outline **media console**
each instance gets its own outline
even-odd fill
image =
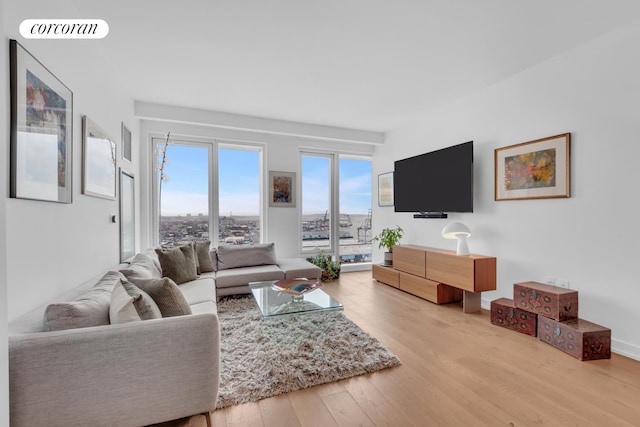
[[[481,311],[481,292],[496,290],[496,258],[488,256],[474,254],[463,256],[456,255],[455,251],[437,249],[414,245],[398,245],[393,247],[393,266],[374,265],[372,273],[375,280],[397,288],[437,304],[463,301],[463,312],[467,313]]]

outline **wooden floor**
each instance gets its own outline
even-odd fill
[[[582,362],[534,338],[491,325],[488,312],[463,315],[460,304],[436,305],[372,280],[370,272],[342,273],[340,280],[326,285],[324,290],[343,303],[348,317],[381,342],[402,360],[401,366],[256,402],[217,410],[212,415],[214,427],[251,426],[319,426],[615,426],[640,426],[640,362],[614,354],[610,360]],[[207,426],[203,415],[162,425],[201,427]]]

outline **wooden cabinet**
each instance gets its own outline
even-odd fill
[[[400,282],[399,288],[402,290],[422,298],[438,304],[461,301],[462,297],[462,291],[453,287],[424,278],[407,273],[399,272]]]
[[[443,282],[460,289],[472,292],[482,292],[496,289],[496,258],[480,255],[473,254],[466,256],[459,256],[454,253],[456,252],[433,249],[426,250],[427,277],[432,280]]]
[[[410,245],[396,245],[393,249],[393,267],[397,270],[401,271],[421,277],[426,277],[426,253],[424,249],[418,246]]]
[[[373,265],[373,278],[379,281],[394,287],[399,288],[399,272],[393,268],[389,266]]]
[[[480,292],[496,289],[496,258],[488,256],[474,254],[465,256],[459,256],[453,251],[443,250],[414,245],[400,245],[393,248],[393,267],[373,265],[373,278],[377,280],[438,304],[463,300],[463,312],[480,311]]]

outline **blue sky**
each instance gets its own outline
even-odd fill
[[[168,148],[168,162],[164,169],[167,179],[162,184],[162,207],[163,215],[208,214],[208,146],[185,146],[171,144]],[[259,207],[259,155],[258,151],[231,149],[221,147],[218,152],[219,162],[219,173],[220,215],[257,215]],[[356,159],[340,159],[340,187],[341,213],[366,214],[371,204],[371,191],[372,179],[370,162]],[[303,163],[303,214],[324,213],[327,208],[329,194],[327,186],[329,169],[326,158],[305,157]]]

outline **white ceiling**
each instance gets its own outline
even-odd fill
[[[118,0],[102,1],[70,0],[80,17],[103,19],[110,25],[110,34],[99,45],[100,50],[115,66],[121,82],[136,100],[308,123],[383,132],[398,126],[416,114],[486,87],[558,54],[640,18],[640,2],[636,0],[225,0]]]

